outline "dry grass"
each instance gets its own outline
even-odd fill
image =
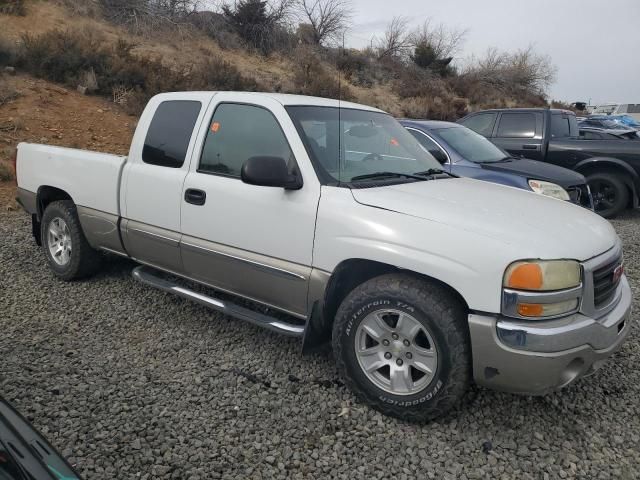
[[[15,173],[12,165],[8,162],[0,160],[0,181],[5,182],[11,181],[15,180]]]

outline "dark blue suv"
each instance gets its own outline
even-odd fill
[[[575,203],[588,208],[593,209],[592,198],[584,176],[568,169],[538,161],[513,157],[479,134],[459,124],[440,121],[414,120],[400,120],[401,124],[443,165],[443,169],[458,176],[472,178],[523,189]]]

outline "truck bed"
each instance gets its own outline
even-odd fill
[[[17,180],[19,188],[35,193],[42,187],[47,186],[57,188],[69,193],[76,205],[90,208],[114,215],[120,215],[119,200],[120,177],[126,160],[126,156],[121,156],[83,150],[28,143],[18,144],[17,168]]]

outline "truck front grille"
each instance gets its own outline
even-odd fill
[[[616,269],[621,263],[621,258],[620,257],[593,272],[594,298],[594,304],[595,308],[599,308],[607,304],[611,300],[615,293],[620,280],[620,277],[614,279],[614,273]]]

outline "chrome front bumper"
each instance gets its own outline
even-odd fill
[[[476,383],[493,389],[524,394],[542,394],[562,388],[580,377],[593,373],[618,349],[630,330],[632,295],[627,279],[623,276],[618,287],[615,306],[597,320],[580,312],[561,319],[545,321],[519,321],[496,315],[470,314],[469,320],[473,357],[473,372]]]

